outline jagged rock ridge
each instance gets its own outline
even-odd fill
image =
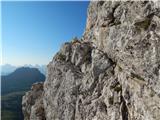
[[[94,120],[160,120],[160,2],[144,1],[139,2],[129,1],[126,2],[122,1],[92,1],[89,6],[86,30],[81,40],[74,40],[69,43],[65,43],[54,57],[47,67],[48,69],[47,78],[43,85],[43,89],[39,98],[26,102],[27,100],[32,98],[32,94],[39,94],[37,90],[32,90],[23,97],[23,110],[25,114],[25,120]],[[39,106],[41,106],[41,114],[36,115]]]

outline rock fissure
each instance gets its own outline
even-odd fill
[[[129,115],[128,110],[128,109],[125,101],[123,97],[122,96],[122,101],[121,106],[120,110],[121,108],[122,120],[129,120],[128,115],[129,117],[128,113]]]

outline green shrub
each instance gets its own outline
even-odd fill
[[[122,86],[121,85],[117,85],[114,89],[114,91],[118,92],[121,91],[122,91]]]
[[[150,20],[149,19],[145,19],[145,20],[138,22],[135,23],[134,25],[135,25],[137,29],[141,29],[141,28],[145,30],[147,30],[150,24]]]
[[[58,58],[59,59],[63,61],[67,60],[66,59],[66,56],[61,53],[59,53]]]

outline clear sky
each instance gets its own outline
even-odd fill
[[[53,2],[55,1],[49,2],[24,2],[2,2],[2,56],[3,64],[8,63],[13,65],[34,64],[47,64],[51,61],[54,54],[58,51],[63,42],[70,41],[74,36],[81,37],[85,29],[87,13],[87,9],[89,2],[85,1],[65,2]]]

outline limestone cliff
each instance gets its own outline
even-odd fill
[[[52,61],[47,66],[48,69],[47,78],[43,86],[42,83],[34,85],[34,86],[23,98],[23,109],[25,120],[160,120],[160,2],[146,1],[137,2],[129,1],[124,2],[120,1],[91,1],[88,10],[88,15],[85,33],[84,34],[81,40],[74,39],[72,42],[66,43],[62,46],[59,52],[54,56]]]

